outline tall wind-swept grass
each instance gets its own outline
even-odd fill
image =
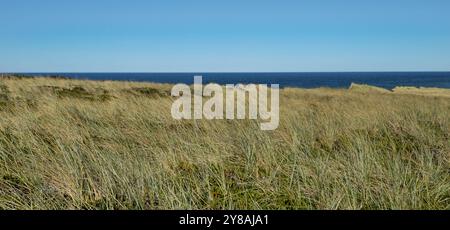
[[[169,96],[171,86],[142,83],[120,82],[102,82],[44,78],[0,79],[0,209],[450,209],[450,101],[448,97],[390,93],[372,91],[336,89],[282,89],[280,95],[280,127],[274,131],[261,131],[256,120],[217,120],[177,121],[172,119],[170,109],[174,99]]]

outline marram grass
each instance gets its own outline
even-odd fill
[[[450,101],[448,97],[420,95],[403,93],[337,89],[283,89],[280,93],[280,127],[274,131],[261,131],[258,122],[254,120],[177,121],[172,119],[170,109],[174,99],[169,96],[171,86],[145,83],[84,81],[46,78],[1,78],[0,83],[0,209],[450,209]]]

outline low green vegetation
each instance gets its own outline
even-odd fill
[[[132,87],[131,89],[127,89],[126,91],[136,96],[137,95],[138,95],[156,98],[161,97],[166,97],[171,95],[171,92],[168,90],[160,89],[153,87]]]
[[[450,209],[450,101],[448,97],[436,95],[428,96],[370,89],[365,91],[355,85],[350,89],[282,89],[280,93],[280,127],[274,131],[261,131],[257,120],[189,120],[179,121],[172,119],[170,111],[173,99],[169,94],[172,85],[125,82],[72,80],[59,78],[20,78],[9,77],[0,79],[0,209]]]

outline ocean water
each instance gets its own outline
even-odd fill
[[[389,89],[399,86],[431,87],[450,88],[450,72],[333,72],[312,72],[308,73],[304,72],[282,73],[250,73],[245,73],[30,73],[33,75],[56,75],[80,79],[103,80],[116,80],[167,83],[178,83],[193,84],[193,76],[198,75],[203,76],[203,83],[234,84],[240,83],[245,84],[255,83],[256,84],[278,84],[282,87],[290,87],[313,88],[321,87],[338,88],[348,88],[352,82],[356,83],[372,85]]]

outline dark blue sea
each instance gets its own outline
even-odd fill
[[[245,84],[255,83],[256,84],[278,84],[282,87],[290,87],[313,88],[321,87],[338,88],[348,88],[352,82],[377,86],[389,89],[399,86],[434,87],[450,88],[450,72],[307,72],[277,73],[251,73],[247,72],[245,73],[31,73],[31,75],[56,75],[80,79],[103,80],[137,81],[142,82],[173,83],[180,83],[193,84],[193,76],[198,75],[203,76],[203,83],[234,84],[240,83]]]

